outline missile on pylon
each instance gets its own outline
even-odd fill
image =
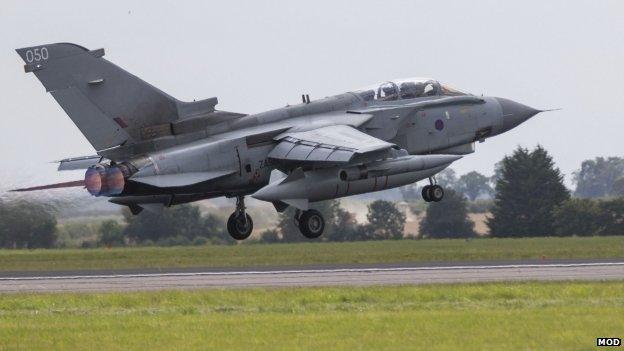
[[[457,155],[414,155],[386,159],[359,165],[352,165],[348,167],[335,167],[304,171],[299,167],[288,175],[282,173],[276,170],[272,174],[270,183],[256,192],[251,196],[257,199],[272,202],[283,202],[303,210],[307,210],[309,202],[321,201],[374,191],[378,191],[410,184],[434,175],[462,157]]]

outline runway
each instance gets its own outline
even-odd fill
[[[164,272],[145,271],[107,272],[59,272],[43,273],[17,272],[0,274],[0,293],[33,292],[79,292],[130,291],[172,289],[276,287],[329,286],[410,285],[441,283],[459,283],[509,281],[612,280],[624,280],[624,261],[567,261],[540,263],[526,261],[515,263],[501,262],[453,264],[426,264],[363,266],[342,266],[303,268],[289,268],[241,269],[237,270],[195,269]]]

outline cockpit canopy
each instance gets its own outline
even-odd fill
[[[453,88],[447,85],[443,85],[433,79],[423,78],[408,78],[389,81],[373,85],[352,92],[366,101],[378,100],[381,101],[389,101],[403,99],[411,99],[432,96],[459,96],[468,94]]]

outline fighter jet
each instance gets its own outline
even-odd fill
[[[475,151],[475,143],[508,131],[542,111],[504,98],[475,96],[428,78],[414,78],[391,80],[360,89],[312,101],[308,95],[301,95],[301,103],[254,114],[247,114],[217,110],[217,97],[187,103],[176,99],[105,59],[103,49],[91,50],[68,42],[16,49],[25,64],[25,71],[34,74],[72,120],[96,151],[96,155],[60,160],[59,170],[86,169],[84,180],[15,190],[23,191],[82,186],[92,195],[108,197],[110,202],[128,207],[134,215],[144,210],[156,211],[169,206],[223,196],[236,199],[236,208],[227,221],[227,230],[234,239],[243,240],[252,234],[253,220],[246,212],[244,200],[247,195],[272,203],[280,213],[290,206],[296,209],[294,219],[303,235],[308,238],[317,238],[323,233],[325,222],[321,214],[310,207],[310,203],[397,187],[428,179],[430,183],[421,189],[423,198],[427,202],[443,200],[444,189],[436,183],[434,176],[453,162]]]

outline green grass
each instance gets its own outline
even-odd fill
[[[414,240],[342,243],[312,243],[290,244],[183,247],[145,247],[102,249],[15,250],[0,250],[0,271],[35,270],[108,269],[191,267],[245,267],[320,264],[397,263],[427,261],[460,261],[483,260],[532,259],[624,258],[624,235],[619,237],[494,239],[456,240]]]
[[[413,350],[594,350],[597,336],[624,337],[624,282],[559,282],[555,283],[503,283],[383,287],[307,288],[184,291],[82,294],[38,294],[0,295],[0,349],[47,350],[51,349],[72,350],[184,350],[188,349],[241,350],[259,349],[270,350],[356,350],[360,349]]]

